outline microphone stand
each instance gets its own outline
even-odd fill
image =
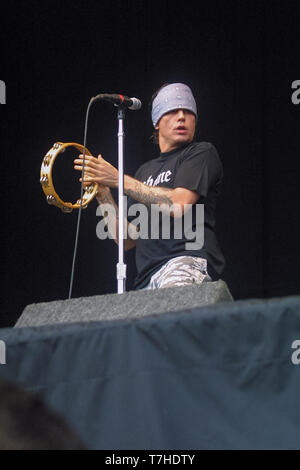
[[[118,204],[119,208],[118,231],[118,256],[119,256],[116,270],[117,274],[117,278],[118,294],[125,292],[126,288],[126,265],[124,262],[124,194],[124,169],[123,165],[124,157],[124,139],[125,137],[124,128],[125,110],[122,106],[118,106],[118,114],[117,114],[119,126],[118,129],[118,172],[119,176],[118,181]]]

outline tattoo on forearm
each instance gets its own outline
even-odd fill
[[[173,202],[170,195],[173,189],[161,187],[151,187],[144,184],[141,188],[141,183],[136,183],[134,189],[129,189],[126,193],[134,199],[148,206],[151,206],[151,204],[167,204],[168,206],[172,206]]]
[[[99,194],[101,195],[97,197],[97,199],[99,204],[104,203],[114,203],[114,200],[111,194],[106,194],[106,193],[104,194]]]

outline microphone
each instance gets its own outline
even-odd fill
[[[116,106],[120,106],[124,108],[128,108],[131,110],[138,110],[141,108],[142,104],[140,100],[136,98],[130,98],[126,96],[124,96],[120,94],[99,94],[94,97],[93,100],[98,101],[98,100],[102,100],[111,102]]]

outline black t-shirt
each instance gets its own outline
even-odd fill
[[[148,238],[138,238],[136,242],[136,259],[137,275],[135,279],[135,289],[143,288],[149,283],[151,276],[169,260],[175,257],[187,255],[201,257],[207,259],[209,276],[214,280],[218,280],[225,266],[225,261],[214,232],[215,224],[215,218],[216,202],[223,176],[223,167],[215,147],[207,142],[193,142],[177,149],[163,153],[157,158],[149,161],[142,165],[135,173],[135,179],[151,186],[166,187],[173,188],[181,187],[198,192],[199,198],[197,203],[192,206],[190,213],[190,227],[195,234],[200,233],[199,222],[204,226],[204,243],[196,243],[202,238],[195,235],[193,249],[188,248],[193,240],[190,233],[184,229],[184,222],[182,217],[182,237],[174,239],[174,217],[169,217],[171,238],[165,240],[163,233],[159,232],[159,239],[151,239],[151,213],[149,209],[148,224]],[[197,212],[196,207],[200,204],[204,204],[204,225],[201,221],[201,212]],[[128,196],[127,207],[139,202]],[[133,216],[127,219],[132,220]]]

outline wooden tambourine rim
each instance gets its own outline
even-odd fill
[[[80,209],[80,200],[75,203],[66,202],[61,199],[56,192],[53,184],[52,173],[52,169],[56,158],[60,153],[64,152],[67,147],[74,147],[82,153],[84,148],[81,144],[71,142],[71,143],[56,142],[46,154],[42,162],[40,174],[40,182],[48,203],[49,204],[59,207],[63,212],[68,213],[75,209]],[[86,208],[90,201],[95,197],[99,185],[95,183],[88,186],[85,191],[82,198],[82,208]],[[86,148],[85,153],[87,155],[92,155]]]

